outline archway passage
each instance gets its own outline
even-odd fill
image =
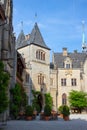
[[[38,104],[40,108],[40,112],[41,112],[43,105],[43,99],[42,94],[39,94],[38,97]]]

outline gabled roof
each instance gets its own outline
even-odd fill
[[[84,64],[85,61],[87,57],[87,54],[85,53],[68,53],[69,58],[72,60],[72,67],[75,68],[80,68],[82,63]],[[63,54],[61,53],[54,53],[54,62],[57,66],[59,68],[64,68],[64,60],[65,60],[67,56],[63,56]]]
[[[35,23],[34,28],[33,28],[31,33],[30,36],[28,43],[29,44],[33,44],[47,49],[50,50],[50,48],[48,48],[48,47],[45,43],[39,29],[37,23]]]

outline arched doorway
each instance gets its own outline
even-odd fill
[[[38,97],[38,104],[40,108],[40,113],[43,107],[43,98],[42,94],[39,94]]]

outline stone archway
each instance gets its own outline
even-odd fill
[[[40,112],[41,112],[43,105],[43,99],[42,94],[39,94],[38,97],[38,104],[40,107]]]

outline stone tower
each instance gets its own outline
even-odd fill
[[[32,98],[31,91],[32,89],[38,91],[40,91],[44,93],[49,92],[49,72],[50,66],[49,68],[50,60],[50,49],[45,43],[42,36],[38,26],[36,22],[30,34],[25,37],[25,40],[24,38],[24,34],[22,30],[18,37],[17,42],[18,49],[19,53],[21,53],[25,59],[26,66],[26,68],[27,66],[26,71],[29,75],[29,82],[26,82],[25,78],[24,81],[24,87],[27,88],[27,93],[29,97],[29,104],[33,103],[32,102]]]

